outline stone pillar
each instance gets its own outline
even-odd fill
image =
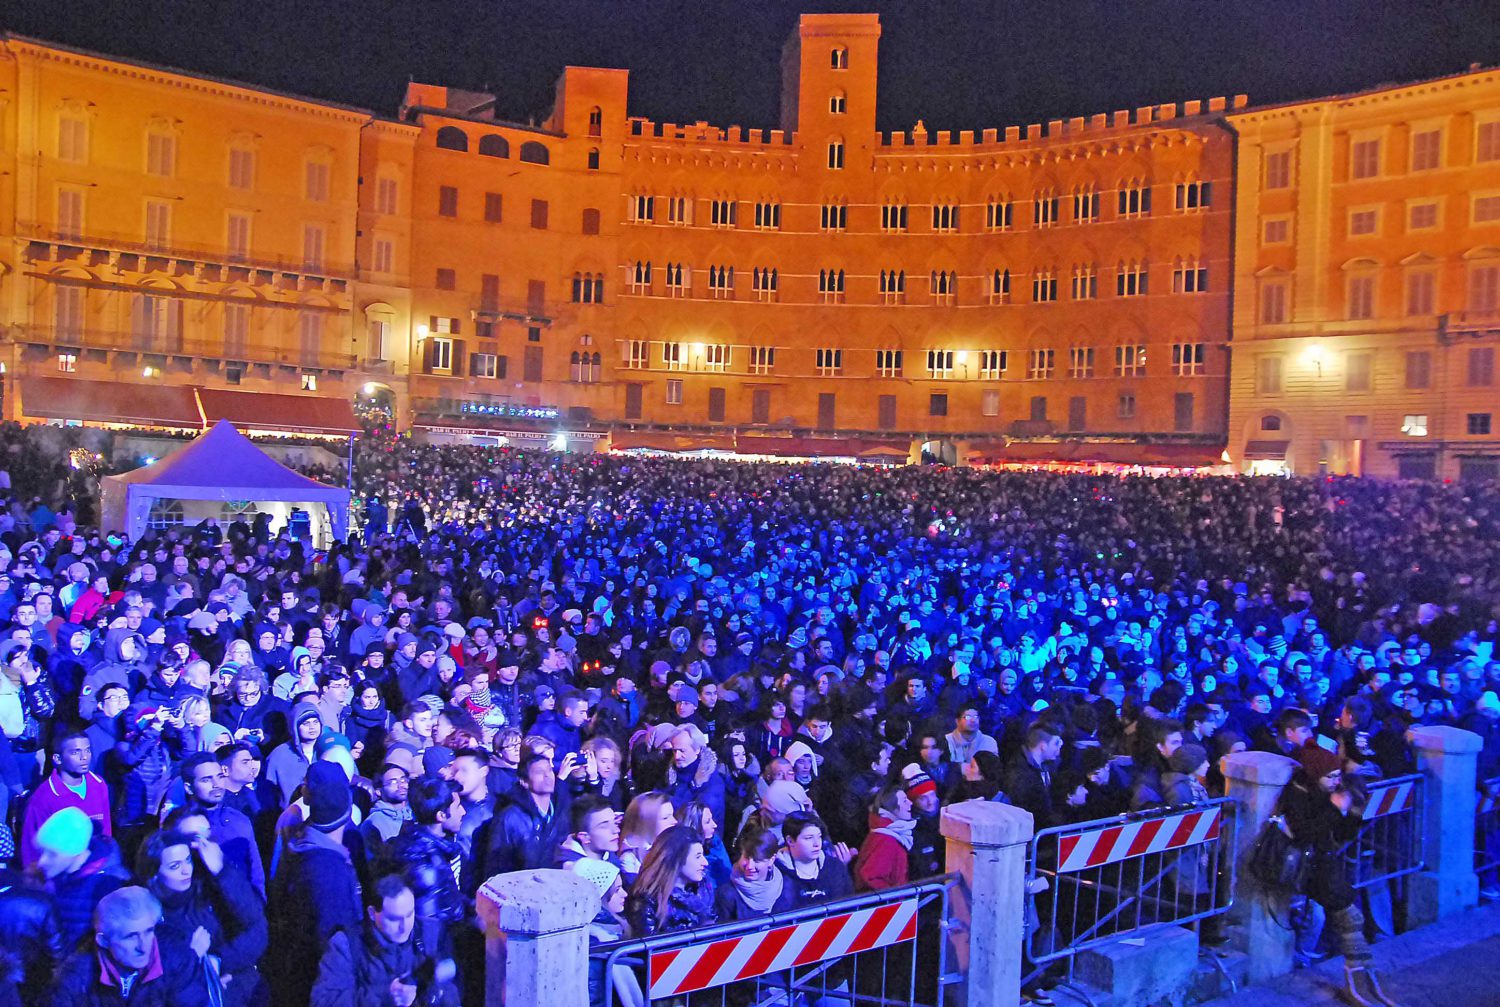
[[[1408,914],[1410,925],[1422,925],[1478,904],[1478,880],[1474,868],[1474,844],[1477,795],[1477,759],[1483,740],[1472,732],[1445,726],[1415,727],[1410,735],[1425,788],[1422,827],[1422,855],[1425,869],[1410,879]]]
[[[1274,811],[1282,789],[1290,780],[1298,764],[1285,756],[1261,752],[1243,752],[1222,757],[1219,765],[1226,780],[1227,795],[1237,804],[1234,854],[1237,871],[1231,920],[1243,925],[1241,941],[1248,958],[1248,978],[1250,983],[1259,983],[1292,971],[1295,938],[1286,927],[1289,914],[1288,900],[1283,893],[1265,892],[1244,869],[1245,855]]]
[[[973,800],[942,808],[940,828],[946,839],[946,869],[960,875],[963,883],[951,895],[950,910],[955,924],[950,932],[957,963],[965,979],[967,1007],[1015,1007],[1020,1003],[1021,949],[1024,936],[1026,860],[1027,845],[1033,836],[1032,814],[1009,805],[989,801]]]
[[[588,946],[587,925],[599,911],[600,897],[597,889],[584,879],[563,870],[532,870],[497,875],[484,884],[477,893],[477,912],[486,925],[486,1004],[492,1007],[507,1005],[587,1004],[588,1000]]]

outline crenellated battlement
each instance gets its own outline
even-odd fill
[[[634,140],[743,148],[748,147],[773,148],[783,150],[793,145],[795,135],[780,129],[757,129],[733,125],[725,127],[715,126],[705,122],[686,124],[653,121],[643,117],[629,117],[626,142]]]
[[[986,152],[1012,145],[1033,144],[1042,141],[1090,139],[1109,133],[1164,124],[1177,120],[1211,116],[1248,107],[1248,96],[1239,93],[1231,98],[1221,97],[1144,106],[1137,108],[1030,124],[981,130],[928,131],[921,122],[911,131],[895,131],[880,134],[880,146],[888,148],[970,148]]]
[[[1243,110],[1249,105],[1246,94],[1153,105],[1031,124],[981,130],[928,131],[920,121],[913,130],[876,133],[874,145],[883,153],[912,150],[989,153],[1041,143],[1095,139],[1129,130],[1145,128]],[[702,121],[689,124],[657,122],[644,117],[629,117],[626,143],[681,145],[694,148],[753,149],[784,152],[796,147],[796,134],[780,129],[757,129],[736,125],[718,126]]]

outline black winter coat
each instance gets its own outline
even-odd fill
[[[784,884],[791,894],[787,899],[790,909],[801,909],[819,903],[846,898],[854,894],[853,884],[848,868],[844,863],[825,851],[818,875],[813,880],[799,877],[787,854],[784,850],[776,856],[775,865],[783,874]]]
[[[276,968],[268,973],[276,994],[275,1003],[306,1004],[321,956],[333,934],[341,930],[357,933],[361,924],[361,899],[359,881],[347,851],[321,833],[308,829],[304,835],[289,842],[270,885],[269,914],[273,925],[272,938],[276,953]]]
[[[510,804],[496,814],[480,831],[489,833],[483,844],[476,836],[475,853],[484,850],[477,882],[499,873],[551,867],[556,850],[566,836],[570,814],[570,796],[566,786],[559,786],[552,797],[551,814],[544,819],[530,793],[519,787],[512,793]]]
[[[1312,863],[1308,879],[1307,894],[1330,912],[1340,911],[1353,903],[1355,895],[1348,868],[1338,851],[1359,832],[1361,821],[1359,814],[1342,815],[1315,781],[1309,781],[1300,768],[1282,792],[1277,809],[1283,817],[1294,842],[1312,847]]]
[[[627,900],[626,915],[633,935],[642,937],[666,932],[708,926],[718,921],[714,906],[714,887],[707,879],[692,887],[679,885],[670,893],[665,917],[660,914],[655,900],[643,894],[634,894]]]
[[[23,1001],[28,1004],[40,1003],[43,992],[51,982],[55,967],[69,951],[54,920],[51,901],[45,892],[27,887],[18,873],[0,870],[0,948],[10,951],[21,971],[18,983]]]
[[[474,916],[473,901],[463,896],[452,868],[454,858],[461,858],[461,849],[456,839],[434,836],[428,829],[413,822],[407,822],[393,843],[394,854],[401,866],[401,871],[414,895],[416,914],[419,920],[435,922],[440,926],[424,928],[428,946],[446,951],[446,943],[440,940],[443,931],[450,925],[463,923]]]
[[[162,903],[163,916],[156,930],[164,966],[173,977],[193,976],[176,998],[175,1007],[189,1007],[209,1003],[206,976],[201,962],[191,948],[191,938],[200,925],[211,935],[209,953],[219,957],[219,975],[233,978],[222,994],[225,1007],[247,1004],[261,984],[257,966],[268,945],[268,922],[260,899],[239,867],[227,862],[217,876],[202,870],[196,872],[192,888],[183,894],[166,891],[153,882],[152,889]]]
[[[418,986],[417,1003],[435,1007],[456,1002],[456,993],[450,986],[434,984],[432,977],[434,958],[428,952],[417,931],[404,945],[393,944],[367,923],[356,934],[341,932],[332,937],[321,959],[311,995],[311,1007],[387,1007],[391,1002],[390,987],[393,980],[400,979]]]
[[[122,997],[117,986],[103,984],[99,981],[100,967],[97,949],[84,948],[67,959],[63,964],[52,987],[50,999],[46,1002],[52,1007],[166,1007],[173,1002],[167,975],[158,975],[148,980],[138,979],[133,986],[129,997]]]
[[[1053,767],[1049,764],[1040,768],[1032,764],[1023,751],[1010,762],[1005,774],[1003,788],[1011,804],[1031,813],[1034,820],[1034,828],[1039,831],[1056,824],[1051,785],[1051,772]]]

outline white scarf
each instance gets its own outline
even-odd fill
[[[751,909],[760,913],[769,913],[781,895],[784,883],[782,872],[773,866],[767,878],[756,881],[745,878],[737,872],[731,874],[731,880],[738,894]]]
[[[901,821],[890,819],[882,813],[881,817],[884,824],[872,831],[890,836],[900,843],[906,851],[910,852],[913,848],[915,819]]]

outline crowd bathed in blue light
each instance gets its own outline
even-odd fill
[[[1500,611],[1500,491],[1493,486],[1312,479],[1138,478],[940,468],[765,464],[416,445],[381,431],[359,439],[354,470],[357,533],[324,552],[261,520],[164,527],[131,544],[89,526],[90,504],[64,498],[86,484],[7,427],[13,504],[0,520],[1,771],[13,825],[0,831],[1,1004],[482,1003],[484,947],[472,896],[486,878],[503,871],[563,865],[599,887],[596,942],[755,916],[942,873],[941,806],[978,797],[1030,810],[1038,828],[1223,795],[1217,757],[1248,747],[1290,755],[1301,764],[1282,806],[1292,835],[1332,863],[1346,821],[1358,821],[1365,783],[1415,768],[1406,733],[1415,724],[1458,724],[1483,736],[1480,778],[1500,773],[1500,665],[1493,654]],[[1382,928],[1380,900],[1359,899],[1333,867],[1309,891],[1297,950],[1308,961],[1330,950],[1362,962],[1366,913]],[[596,962],[590,992],[601,1004],[608,978]]]

